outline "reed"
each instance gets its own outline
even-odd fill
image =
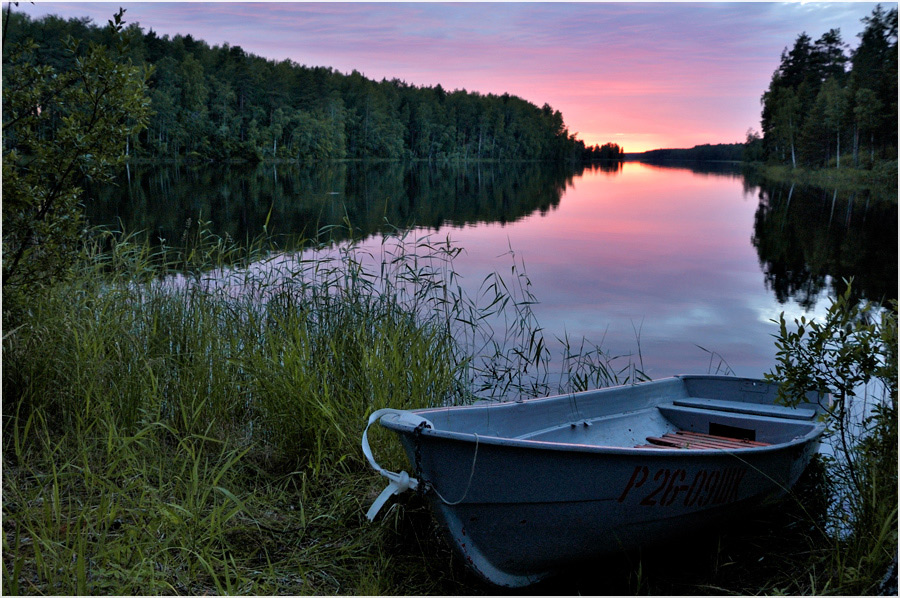
[[[384,406],[407,408],[545,392],[554,376],[546,347],[532,314],[524,276],[508,283],[499,275],[487,277],[477,297],[469,297],[459,286],[451,263],[459,251],[446,239],[387,237],[377,254],[351,246],[320,246],[313,252],[274,253],[264,240],[244,249],[208,234],[200,223],[187,226],[183,247],[153,247],[130,236],[99,233],[87,244],[77,268],[65,283],[4,298],[3,375],[3,591],[10,594],[177,593],[374,593],[462,591],[467,573],[448,574],[432,564],[453,559],[421,504],[412,499],[413,523],[398,514],[411,504],[398,504],[387,514],[393,525],[367,525],[361,515],[379,489],[358,447],[360,431],[368,412]],[[577,384],[615,380],[611,359],[596,346],[589,355],[568,354],[564,361],[579,372]],[[372,444],[385,461],[400,464],[401,450],[386,433],[374,432]]]

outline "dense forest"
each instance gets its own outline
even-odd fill
[[[849,53],[838,29],[832,29],[815,41],[804,32],[798,36],[792,48],[785,48],[767,91],[762,96],[762,136],[748,134],[748,158],[804,167],[838,167],[849,165],[867,167],[880,159],[896,160],[898,119],[897,7],[886,11],[879,5],[864,21],[865,27],[858,46]]]
[[[305,67],[290,60],[276,61],[249,54],[238,46],[211,46],[188,35],[169,38],[131,23],[125,32],[129,40],[120,58],[147,69],[149,94],[153,112],[147,128],[128,141],[130,155],[146,159],[244,160],[419,159],[434,161],[526,159],[535,160],[569,160],[620,159],[622,151],[616,144],[588,147],[567,131],[562,114],[545,103],[541,108],[516,96],[445,90],[441,85],[417,87],[398,80],[372,81],[356,71],[346,75],[326,67]],[[84,19],[65,20],[51,15],[37,20],[13,11],[4,30],[5,46],[32,38],[38,45],[30,57],[35,66],[48,66],[65,73],[79,55],[68,51],[65,39],[78,38],[80,51],[92,43],[113,46],[109,31]]]

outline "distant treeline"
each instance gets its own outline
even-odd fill
[[[753,133],[748,134],[748,159],[769,161],[793,166],[818,167],[846,165],[848,156],[854,165],[867,166],[880,159],[897,160],[898,96],[897,7],[885,11],[879,4],[863,22],[865,26],[858,47],[848,53],[838,29],[830,30],[814,42],[806,33],[799,34],[791,50],[785,49],[767,91],[762,96],[762,138]]]
[[[346,75],[325,67],[306,67],[289,60],[276,61],[249,54],[238,46],[211,46],[188,35],[170,38],[132,24],[126,29],[131,39],[122,57],[153,69],[147,84],[154,114],[147,129],[129,141],[129,153],[147,159],[191,158],[200,160],[263,159],[317,160],[358,158],[448,160],[516,159],[574,161],[611,156],[618,146],[588,148],[567,131],[562,114],[545,103],[541,108],[516,96],[445,90],[441,85],[417,87],[398,80],[372,81],[356,71]],[[39,46],[35,62],[64,72],[76,57],[66,52],[64,42],[70,35],[86,44],[114,45],[108,31],[85,18],[65,20],[52,15],[37,20],[13,11],[3,34],[7,45],[32,37]]]
[[[745,144],[741,143],[733,143],[731,144],[719,144],[713,145],[707,144],[695,146],[687,149],[658,149],[636,154],[626,154],[625,158],[644,160],[673,160],[696,161],[742,161],[744,152]]]

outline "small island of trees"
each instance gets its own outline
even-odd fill
[[[582,152],[582,161],[608,160],[623,160],[625,156],[624,149],[615,143],[607,143],[601,146],[597,145],[589,147],[585,147]]]

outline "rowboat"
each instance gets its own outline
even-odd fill
[[[828,395],[809,391],[795,408],[777,404],[777,385],[761,380],[721,376],[679,376],[637,384],[515,402],[431,408],[411,411],[387,409],[373,413],[363,434],[363,451],[372,467],[391,482],[367,513],[370,521],[393,494],[415,489],[427,496],[432,510],[463,560],[485,580],[502,587],[528,586],[580,560],[665,539],[715,523],[782,497],[795,483],[815,453],[824,428],[821,416]],[[367,441],[368,428],[376,421],[399,435],[414,473],[388,471],[377,464]]]

